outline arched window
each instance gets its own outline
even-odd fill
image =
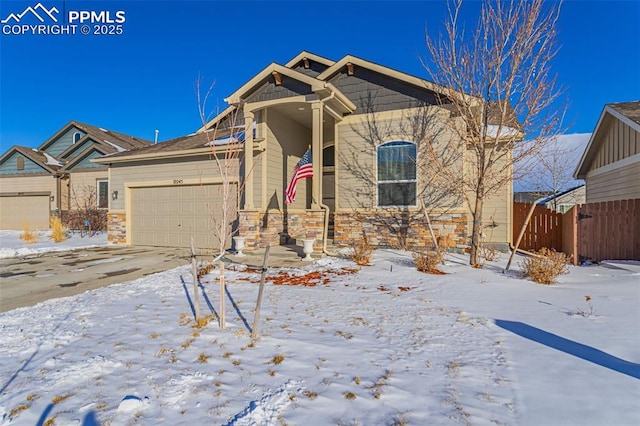
[[[74,144],[79,141],[82,137],[81,133],[79,132],[75,132],[73,135],[73,142]]]
[[[378,146],[377,153],[378,206],[415,206],[417,194],[416,153],[416,144],[404,141],[393,141]]]

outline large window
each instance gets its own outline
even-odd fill
[[[97,207],[100,209],[104,209],[108,208],[108,180],[97,180]]]
[[[416,175],[416,144],[402,141],[395,141],[380,145],[377,149],[378,204],[380,206],[416,206],[416,201],[417,182]]]

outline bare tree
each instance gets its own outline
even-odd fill
[[[98,194],[95,186],[91,185],[78,186],[80,187],[71,186],[70,203],[70,210],[66,216],[64,223],[69,229],[82,230],[102,231],[106,229],[107,223],[107,210],[98,208]]]
[[[205,138],[210,149],[210,157],[221,180],[219,187],[220,202],[211,207],[211,213],[214,235],[219,243],[219,255],[224,254],[234,231],[233,227],[239,211],[242,182],[240,182],[242,144],[244,140],[242,135],[253,129],[244,129],[244,118],[241,114],[242,110],[241,105],[233,105],[221,113],[217,111],[217,116],[221,117],[217,123],[209,124],[213,114],[208,111],[207,102],[215,84],[210,85],[207,90],[203,90],[201,77],[197,79],[196,88],[199,115],[204,128]]]
[[[455,189],[464,199],[471,213],[473,221],[469,264],[476,265],[480,263],[480,248],[483,231],[483,211],[487,198],[511,184],[514,177],[513,165],[516,161],[535,155],[543,148],[550,134],[556,133],[562,109],[553,108],[561,92],[551,69],[551,61],[557,53],[556,40],[557,24],[560,11],[560,2],[545,2],[541,0],[517,1],[490,0],[483,2],[476,26],[471,32],[466,31],[464,22],[460,22],[461,0],[449,3],[448,16],[444,24],[444,32],[436,36],[426,35],[426,44],[430,57],[423,63],[432,80],[443,87],[442,104],[451,110],[451,127],[457,134],[457,142],[449,147],[465,153],[465,169],[461,172],[447,167],[434,155],[432,159],[438,170],[438,179],[458,184]],[[529,141],[523,142],[526,134]]]

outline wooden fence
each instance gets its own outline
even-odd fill
[[[538,205],[535,209],[519,245],[519,248],[530,251],[534,250],[537,251],[544,247],[555,249],[557,251],[562,251],[562,214]],[[514,239],[518,236],[532,204],[514,202],[513,211],[513,233]]]
[[[572,255],[574,265],[584,261],[592,261],[596,262],[607,259],[624,260],[640,260],[640,199],[583,204],[575,206],[563,215],[549,210],[537,205],[531,222],[519,247],[526,250],[538,250],[545,246]],[[524,203],[514,203],[514,236],[518,235],[530,206]]]

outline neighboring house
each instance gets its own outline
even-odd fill
[[[580,185],[550,196],[541,202],[547,208],[563,214],[572,208],[575,204],[584,204],[586,201],[586,194],[585,185]]]
[[[200,248],[215,248],[217,243],[211,233],[221,204],[220,190],[222,179],[212,157],[228,149],[236,150],[237,157],[232,160],[234,190],[239,192],[239,213],[231,219],[249,248],[285,242],[290,238],[311,238],[316,240],[316,249],[320,248],[325,237],[340,245],[347,245],[361,239],[363,230],[372,244],[378,246],[398,246],[398,232],[406,232],[406,245],[420,248],[430,243],[429,226],[421,210],[421,195],[426,181],[411,159],[418,155],[414,135],[398,127],[398,121],[426,105],[443,124],[452,114],[442,103],[442,87],[421,79],[353,56],[346,56],[337,62],[303,51],[285,65],[271,63],[226,99],[229,107],[192,135],[124,153],[116,153],[92,161],[109,167],[112,196],[109,201],[109,240],[128,244],[187,247],[192,236]],[[487,242],[506,247],[511,240],[513,187],[509,184],[497,195],[484,201]],[[433,215],[431,219],[436,235],[449,247],[466,248],[471,232],[471,215],[462,202],[458,200],[456,205]],[[299,181],[295,203],[284,204],[284,193],[296,165],[308,148],[312,149],[313,178]],[[372,106],[377,125],[388,131],[373,144],[367,143],[362,134],[370,129]],[[325,236],[324,221],[328,211],[332,230]],[[443,144],[454,132],[443,127],[441,134]],[[469,167],[468,156],[457,166]]]
[[[640,198],[640,101],[610,104],[605,105],[587,146],[574,173],[575,178],[584,179],[586,184],[586,203]]]
[[[25,221],[33,229],[45,229],[49,227],[49,220],[52,213],[64,216],[69,212],[85,206],[86,200],[91,200],[96,209],[106,209],[108,205],[108,167],[89,161],[95,158],[112,153],[121,152],[150,145],[151,142],[101,128],[77,122],[71,121],[36,149],[14,146],[0,157],[0,229],[20,229]]]

